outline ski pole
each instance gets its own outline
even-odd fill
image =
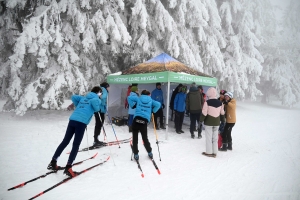
[[[114,128],[112,124],[112,121],[109,114],[108,109],[107,111],[108,117],[113,130],[114,134],[116,138],[117,143],[118,142],[119,147],[120,149],[120,144],[115,132]]]
[[[87,127],[86,128],[86,134],[87,138],[86,136],[87,140],[87,146],[89,146],[88,140],[88,136]],[[88,156],[89,154],[89,147],[88,149]]]
[[[156,138],[156,142],[158,149],[160,161],[161,161],[160,150],[159,149],[158,140],[158,136],[156,132],[156,129],[154,119],[153,112],[152,115],[152,122],[154,127],[154,131]]]
[[[103,122],[101,116],[99,116],[100,120],[102,124],[103,134],[107,140],[107,136],[104,126],[104,120]],[[109,144],[108,143],[109,148],[108,146],[110,153],[110,154],[112,158],[114,165],[115,167],[116,165],[115,164],[114,157],[112,155],[111,148]]]

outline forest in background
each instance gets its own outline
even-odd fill
[[[217,78],[219,82],[219,88],[234,92],[235,98],[242,100],[247,99],[255,100],[260,96],[264,102],[268,102],[270,97],[274,96],[286,106],[291,107],[300,101],[300,1],[292,0],[284,12],[282,19],[276,20],[276,8],[269,0],[164,0],[4,0],[0,1],[0,96],[8,99],[3,110],[13,110],[19,115],[25,114],[27,110],[38,109],[59,109],[65,98],[74,93],[85,94],[93,85],[98,85],[105,80],[106,75],[132,67],[153,57],[164,51],[176,59],[192,68]]]

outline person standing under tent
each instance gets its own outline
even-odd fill
[[[199,92],[195,86],[191,86],[190,89],[189,93],[187,94],[186,101],[186,107],[190,114],[190,128],[191,138],[195,138],[194,132],[196,123],[200,118],[200,114],[202,110],[202,98]],[[200,135],[198,135],[198,139],[199,138],[203,137]]]
[[[129,115],[128,118],[128,122],[129,132],[132,132],[132,125],[133,119],[135,112],[136,109],[129,106],[127,107],[129,107],[128,114]],[[129,96],[137,96],[137,97],[139,96],[138,91],[138,87],[136,86],[132,86],[131,88],[131,92]]]
[[[133,121],[132,126],[132,150],[134,154],[134,158],[135,160],[139,160],[138,139],[138,133],[141,132],[142,139],[147,152],[148,152],[148,155],[152,160],[153,156],[151,145],[148,139],[147,130],[147,123],[150,122],[151,118],[152,112],[155,113],[161,108],[161,106],[160,102],[153,100],[150,96],[150,92],[146,90],[143,90],[140,97],[134,96],[129,96],[128,98],[128,102],[130,107],[136,107],[136,112],[135,112]]]
[[[220,93],[220,97],[217,99],[223,103],[221,104],[224,104],[225,98],[224,94],[228,92],[225,90],[221,90]],[[225,124],[225,122],[221,122],[219,129],[219,134],[222,134],[224,130]],[[226,114],[225,106],[224,109],[224,110]]]
[[[190,90],[192,87],[196,87],[196,83],[194,81],[191,85],[189,90],[190,92]],[[190,115],[189,110],[186,110],[186,116],[189,117],[190,117]],[[189,93],[189,92],[188,92],[188,93]]]
[[[99,86],[95,86],[86,96],[72,95],[72,101],[75,105],[75,109],[71,115],[69,121],[65,135],[63,140],[57,148],[53,156],[51,161],[46,169],[53,170],[58,170],[62,168],[57,165],[57,160],[65,148],[69,143],[75,133],[75,135],[72,148],[67,164],[65,168],[64,173],[65,174],[72,177],[76,176],[77,172],[72,170],[72,164],[76,157],[86,128],[90,121],[94,113],[100,111],[101,102],[99,98],[101,94],[102,90]]]
[[[180,90],[179,88],[179,92],[176,96],[174,102],[175,119],[175,123],[176,133],[179,134],[184,133],[183,129],[182,131],[182,126],[184,118],[184,114],[186,109],[186,102],[185,104],[187,94],[186,93],[187,88],[186,86],[182,86]]]
[[[126,97],[125,100],[125,109],[128,109],[129,107],[127,97],[130,95],[131,91],[131,87],[134,86],[138,86],[138,84],[137,83],[133,83],[128,86]]]
[[[211,87],[207,90],[207,94],[208,100],[204,103],[201,116],[200,119],[200,123],[204,122],[205,126],[206,126],[205,130],[206,146],[206,151],[202,153],[204,155],[210,157],[216,157],[218,150],[218,130],[220,123],[220,121],[224,122],[224,111],[222,102],[220,102],[217,98],[217,92],[215,88]]]
[[[201,103],[202,101],[201,107],[201,111],[200,115],[201,117],[202,110],[205,100],[203,91],[203,87],[200,85],[197,87],[201,97]],[[197,127],[198,134],[198,138],[202,138],[202,135],[201,135],[203,127],[203,123],[200,123],[200,116],[198,120],[197,119],[198,125],[198,129]]]
[[[224,101],[226,113],[225,114],[226,118],[226,122],[222,136],[222,147],[218,150],[223,151],[232,150],[232,137],[231,135],[232,129],[234,126],[236,122],[236,101],[233,97],[233,93],[232,92],[228,92],[224,94],[225,98],[225,101]]]
[[[172,93],[170,102],[170,106],[169,106],[172,112],[171,113],[171,121],[173,121],[174,107],[174,101],[176,96],[179,92],[179,91],[183,85],[181,84],[179,84]]]
[[[102,126],[103,128],[105,118],[105,114],[107,111],[107,100],[109,89],[109,84],[106,82],[104,82],[100,84],[100,86],[102,90],[102,95],[99,97],[101,101],[100,111],[94,113],[95,119],[94,137],[94,145],[103,145],[103,142],[98,139],[99,136],[101,132]]]
[[[155,113],[154,114],[155,127],[157,130],[162,129],[166,129],[164,125],[163,114],[163,110],[165,107],[164,102],[163,93],[161,89],[161,83],[156,83],[156,89],[153,90],[151,94],[151,98],[156,101],[160,102],[161,106],[157,112]],[[160,127],[158,127],[157,118],[159,117],[160,119]]]

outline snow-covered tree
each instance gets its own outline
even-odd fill
[[[299,11],[297,14],[298,2],[294,2],[295,7],[291,7],[289,12],[285,15],[286,26],[293,32],[283,31],[280,35],[291,34],[282,38],[288,38],[287,41],[276,42],[274,32],[270,31],[277,22],[270,20],[272,13],[269,9],[269,1],[219,0],[107,0],[43,0],[39,1],[23,0],[5,0],[0,3],[0,95],[9,98],[4,109],[15,110],[17,114],[23,115],[28,109],[60,109],[64,99],[69,97],[73,93],[84,94],[95,85],[99,85],[105,78],[107,74],[131,67],[148,59],[162,52],[166,52],[178,60],[195,69],[218,78],[220,87],[234,92],[235,97],[256,99],[257,95],[266,94],[262,83],[269,81],[275,91],[288,87],[292,94],[299,89],[294,85],[299,85],[296,78],[299,74],[299,42],[291,40],[299,36]],[[296,95],[291,102],[284,99],[284,95],[279,95],[285,105],[291,105],[300,98]],[[287,50],[285,44],[294,44],[293,48]],[[283,73],[282,66],[290,68]],[[276,72],[281,72],[280,76]]]
[[[225,68],[222,72],[221,81],[221,87],[234,92],[235,96],[242,99],[248,97],[253,100],[255,100],[257,96],[263,94],[257,89],[256,84],[260,82],[260,77],[262,69],[262,64],[264,60],[258,48],[261,44],[261,38],[259,30],[262,25],[259,20],[259,15],[255,15],[260,12],[261,6],[260,8],[261,1],[257,0],[252,1],[232,0],[225,0],[223,1],[218,1],[219,5],[219,9],[222,21],[223,34],[226,39],[227,46],[224,51]]]
[[[268,102],[273,95],[285,105],[291,107],[300,100],[300,90],[299,71],[300,65],[299,61],[300,43],[300,30],[299,19],[300,3],[297,1],[292,1],[285,12],[284,17],[280,23],[277,22],[275,16],[275,8],[267,1],[264,5],[264,15],[262,18],[265,24],[265,28],[262,31],[264,42],[260,50],[265,58],[265,61],[263,65],[263,70],[261,78],[261,83],[259,86],[263,93],[263,102]],[[283,24],[279,26],[276,24]],[[273,31],[275,30],[281,30],[279,31]]]

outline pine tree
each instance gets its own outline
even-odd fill
[[[222,20],[222,26],[227,45],[224,53],[225,67],[222,73],[221,81],[220,83],[221,87],[234,92],[235,97],[243,99],[247,97],[255,101],[256,97],[262,94],[255,85],[260,82],[260,77],[262,69],[262,65],[261,64],[264,60],[258,49],[261,44],[259,31],[261,25],[258,19],[260,17],[255,14],[260,7],[261,2],[257,0],[251,1],[232,0],[230,1],[225,0],[221,2],[218,0],[220,13]]]
[[[264,13],[268,13],[268,15],[264,17],[266,27],[263,31],[265,42],[261,50],[265,58],[264,67],[261,78],[262,79],[260,87],[263,92],[263,102],[269,102],[271,96],[274,96],[281,101],[283,105],[291,107],[299,102],[300,98],[299,63],[299,59],[300,43],[299,14],[300,4],[296,1],[291,3],[285,12],[284,18],[281,23],[275,22],[274,9],[270,4],[265,4],[264,9]],[[279,33],[271,30],[281,30]],[[282,23],[281,27],[275,26]]]

